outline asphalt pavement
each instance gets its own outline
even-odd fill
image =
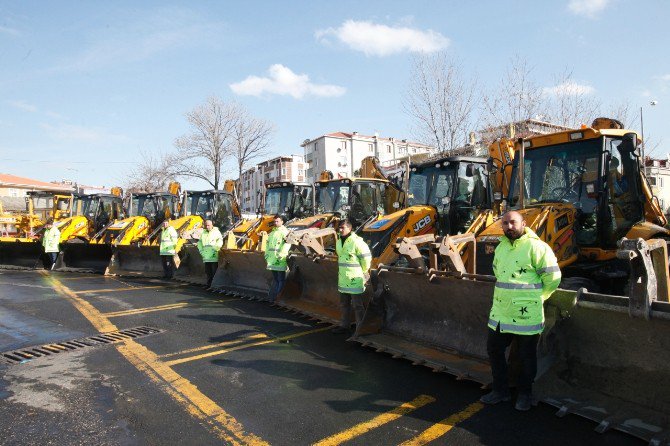
[[[34,271],[0,271],[0,352],[21,351],[34,346],[46,354],[0,362],[0,444],[117,445],[157,444],[346,445],[446,444],[467,445],[625,445],[642,443],[619,432],[595,433],[593,423],[575,416],[556,417],[554,408],[541,404],[526,413],[516,412],[510,402],[488,407],[477,402],[484,391],[476,384],[451,377],[346,341],[347,336],[330,333],[329,327],[264,303],[211,293],[191,285],[157,280],[130,280],[96,275]],[[138,327],[156,328],[155,333],[134,337],[119,335],[110,342],[92,341],[80,348],[65,341],[90,339]]]

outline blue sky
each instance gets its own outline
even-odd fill
[[[670,149],[670,29],[670,2],[621,0],[491,1],[302,1],[190,2],[0,1],[0,171],[45,180],[68,178],[84,183],[108,186],[123,182],[124,172],[142,152],[170,152],[175,138],[189,131],[184,114],[212,95],[243,103],[253,114],[275,123],[277,130],[272,147],[275,154],[302,154],[301,141],[333,131],[352,131],[401,138],[410,137],[411,119],[403,112],[402,97],[408,86],[412,55],[444,49],[462,62],[465,72],[478,78],[480,85],[493,86],[501,79],[511,58],[519,56],[533,66],[533,78],[541,87],[552,88],[556,76],[569,69],[575,83],[606,104],[628,102],[634,110],[643,105],[645,134],[661,145],[654,155],[664,156]],[[185,186],[206,187],[202,182],[188,181]]]

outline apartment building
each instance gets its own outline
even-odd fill
[[[243,212],[254,213],[260,205],[265,183],[266,184],[279,181],[296,182],[302,183],[307,181],[306,172],[306,165],[302,156],[298,155],[291,155],[276,157],[260,163],[242,173],[240,180],[240,186],[241,205]]]
[[[335,132],[322,135],[312,139],[306,139],[301,145],[304,150],[307,169],[306,177],[309,182],[313,182],[323,170],[330,170],[337,177],[352,177],[360,167],[362,160],[368,156],[376,156],[382,163],[393,160],[410,158],[414,155],[425,154],[433,155],[438,152],[434,147],[424,144],[391,137],[381,137],[377,135],[372,136],[362,135],[357,132],[348,133],[344,132]]]
[[[653,194],[657,197],[664,214],[669,215],[670,213],[670,155],[669,158],[663,159],[656,159],[646,158],[645,163],[645,173],[651,186]]]

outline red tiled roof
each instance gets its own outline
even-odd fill
[[[72,190],[72,187],[67,185],[51,183],[13,175],[9,174],[0,174],[0,186],[9,187],[31,188],[43,190],[52,190],[61,191]]]

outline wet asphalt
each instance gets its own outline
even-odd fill
[[[554,408],[541,404],[524,414],[514,410],[511,402],[485,408],[476,403],[484,391],[476,384],[451,377],[363,347],[327,330],[326,326],[261,302],[214,294],[193,286],[157,280],[122,279],[97,275],[32,271],[0,271],[0,352],[94,336],[103,322],[121,330],[141,326],[157,328],[162,332],[134,339],[127,348],[123,343],[88,347],[14,364],[0,363],[0,444],[33,445],[254,444],[299,445],[315,444],[386,445],[396,444],[519,445],[612,445],[643,444],[633,438],[617,432],[595,433],[593,423],[575,416],[556,417]]]

